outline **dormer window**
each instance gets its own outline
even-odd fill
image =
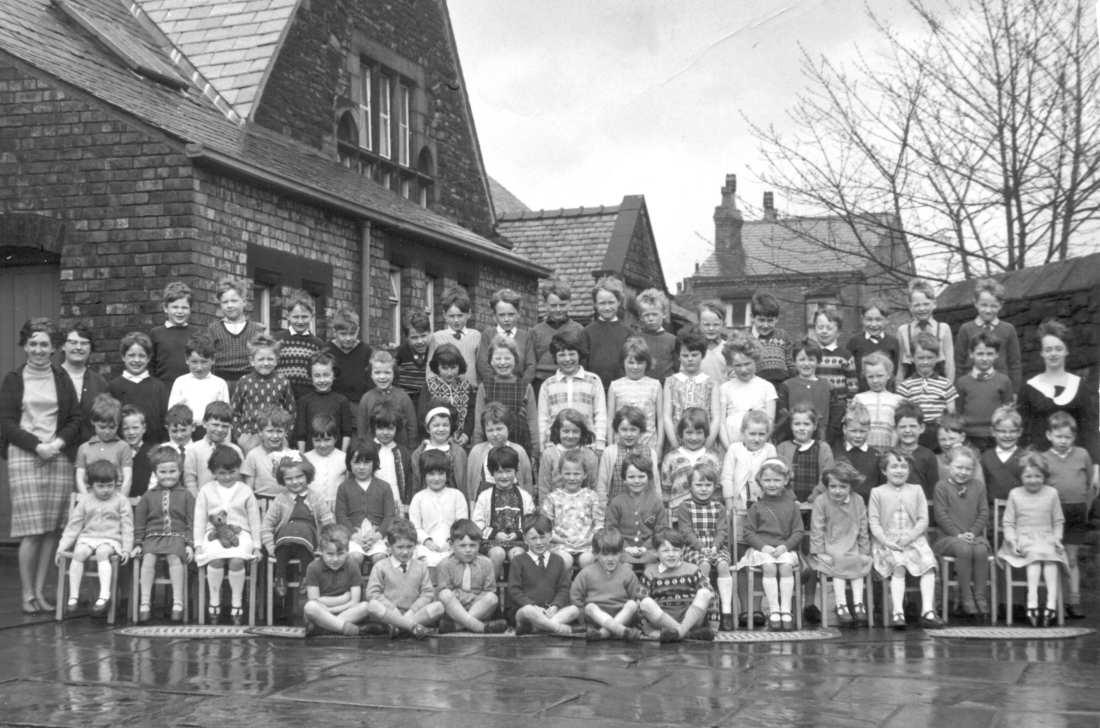
[[[342,106],[336,118],[338,156],[344,165],[370,177],[391,191],[426,207],[431,203],[434,174],[430,161],[434,156],[427,136],[428,100],[423,81],[425,74],[419,66],[396,55],[391,51],[364,40],[364,48],[348,56],[346,65],[349,76],[350,107]]]

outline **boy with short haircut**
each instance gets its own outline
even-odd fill
[[[178,451],[181,455],[185,454],[186,450],[192,443],[195,430],[194,422],[195,416],[190,407],[181,403],[170,407],[165,416],[165,423],[169,438],[166,443]]]
[[[257,499],[271,499],[287,490],[277,481],[274,470],[276,464],[285,457],[300,459],[300,453],[288,447],[287,434],[293,421],[292,417],[287,411],[277,407],[265,407],[256,417],[254,421],[259,430],[260,445],[247,452],[240,470],[241,479],[251,487]]]
[[[843,429],[843,444],[836,456],[836,461],[846,461],[864,477],[859,484],[853,484],[853,492],[861,496],[866,503],[870,496],[870,492],[882,478],[878,454],[867,443],[870,427],[870,415],[866,408],[856,402],[851,402],[846,410],[842,425]]]
[[[291,440],[295,443],[300,451],[305,451],[310,424],[315,417],[323,415],[333,418],[336,423],[340,449],[346,449],[355,431],[355,417],[351,404],[345,396],[333,390],[333,385],[335,378],[335,359],[327,352],[316,352],[310,360],[308,366],[311,385],[311,390],[300,396],[296,403],[296,419]]]
[[[517,636],[537,631],[554,634],[569,635],[584,631],[584,626],[571,626],[580,615],[580,610],[570,603],[570,587],[571,571],[566,566],[560,555],[550,550],[551,536],[554,526],[552,520],[542,513],[524,517],[522,526],[526,552],[517,556],[510,565],[508,585],[508,601]]]
[[[587,354],[582,335],[569,331],[560,331],[551,339],[550,350],[558,366],[557,371],[543,383],[538,395],[538,425],[542,451],[547,447],[551,424],[560,411],[567,408],[576,409],[587,419],[595,436],[593,447],[599,454],[606,446],[607,423],[606,396],[603,384],[598,376],[585,370],[580,363]]]
[[[87,476],[88,465],[101,460],[111,462],[119,476],[119,491],[123,497],[129,497],[133,472],[133,450],[118,434],[122,408],[119,401],[107,394],[99,394],[93,402],[90,416],[95,432],[91,439],[78,447],[75,463],[76,485],[78,493],[84,494],[89,492],[89,482]]]
[[[120,344],[120,351],[124,366],[122,374],[108,383],[108,393],[124,405],[134,405],[140,408],[145,415],[147,432],[151,441],[158,442],[165,440],[164,416],[166,411],[169,391],[163,382],[149,373],[148,366],[152,353],[152,342],[146,334],[139,332],[132,332],[122,337]]]
[[[283,374],[277,371],[279,344],[269,335],[262,333],[253,337],[248,344],[252,370],[239,379],[231,395],[231,402],[235,415],[233,430],[242,451],[246,453],[260,444],[260,425],[258,420],[262,412],[271,408],[281,408],[290,416],[289,424],[293,424],[296,411],[296,403],[290,382]]]
[[[757,375],[776,385],[786,381],[794,370],[793,357],[793,340],[785,330],[775,328],[780,314],[780,307],[776,298],[767,292],[757,291],[751,299],[752,325],[750,334],[760,343],[760,353],[757,368]]]
[[[586,638],[590,640],[600,640],[614,637],[628,641],[638,641],[642,635],[641,631],[630,626],[634,621],[638,612],[638,603],[636,599],[642,592],[641,585],[631,566],[622,561],[624,538],[617,528],[606,527],[596,532],[593,538],[592,547],[597,560],[582,569],[573,581],[570,590],[570,599],[574,607],[583,612],[588,623],[595,624],[596,628],[587,630]]]
[[[957,371],[964,371],[970,363],[967,359],[968,352],[972,356],[974,341],[980,334],[985,333],[996,351],[992,369],[1007,376],[1010,381],[1010,392],[1018,392],[1022,384],[1022,364],[1020,343],[1014,326],[998,318],[1005,299],[1005,287],[993,278],[985,278],[977,281],[974,291],[974,303],[978,316],[972,321],[967,321],[960,326],[954,345]]]
[[[1022,418],[1012,405],[1003,405],[995,410],[991,417],[991,421],[994,446],[981,454],[980,459],[981,469],[985,478],[987,495],[991,506],[997,499],[1007,499],[1012,489],[1021,486],[1022,461],[1025,451],[1017,445],[1022,433]]]
[[[476,354],[477,381],[487,381],[493,377],[493,369],[490,363],[491,348],[488,344],[497,336],[502,336],[510,339],[514,342],[516,351],[514,369],[515,376],[524,383],[529,384],[534,380],[536,361],[533,338],[529,329],[519,327],[519,313],[523,299],[519,293],[509,288],[504,288],[495,292],[491,298],[490,305],[496,325],[485,329],[481,332],[481,344]]]
[[[360,318],[353,310],[346,308],[338,308],[331,320],[332,340],[324,351],[333,357],[335,374],[332,390],[343,395],[352,403],[358,403],[369,387],[368,371],[372,352],[371,347],[359,339],[360,327]]]
[[[825,440],[831,444],[840,440],[839,424],[843,419],[843,414],[851,397],[858,391],[859,381],[853,358],[839,344],[838,336],[843,324],[842,318],[835,305],[819,305],[813,316],[813,336],[822,352],[815,375],[828,382],[831,388],[828,422],[828,428]]]
[[[374,387],[366,392],[359,401],[357,410],[356,427],[357,436],[370,438],[375,435],[370,425],[370,415],[379,404],[389,407],[396,415],[400,422],[395,435],[395,442],[406,448],[412,448],[418,440],[417,419],[416,410],[408,394],[398,387],[394,386],[395,372],[395,361],[393,355],[382,349],[372,352],[370,359],[370,373]]]
[[[532,336],[536,359],[535,379],[532,385],[537,396],[542,383],[557,371],[557,364],[550,348],[552,338],[559,332],[569,332],[578,335],[583,331],[583,326],[569,317],[569,308],[572,294],[568,285],[560,280],[552,279],[541,286],[541,294],[544,302],[545,314],[543,320],[532,328]]]
[[[924,430],[923,414],[920,408],[911,402],[904,401],[895,410],[895,428],[898,440],[897,448],[911,459],[910,481],[920,485],[929,503],[933,500],[935,486],[939,479],[939,466],[935,455],[932,451],[920,444],[919,439]]]
[[[273,336],[279,345],[278,371],[283,374],[291,384],[295,399],[299,399],[310,390],[311,380],[309,368],[312,358],[325,347],[325,343],[311,331],[315,312],[314,298],[304,291],[293,291],[284,302],[284,314],[289,328],[276,331]]]
[[[196,438],[202,438],[200,418],[209,404],[215,401],[230,402],[228,386],[224,379],[211,373],[215,354],[213,340],[204,332],[199,332],[188,338],[185,350],[188,372],[179,376],[172,382],[168,402],[169,409],[178,404],[188,405],[195,418],[194,424]]]
[[[678,642],[685,638],[708,641],[714,640],[714,633],[706,623],[708,607],[713,597],[710,587],[709,575],[702,573],[696,564],[683,561],[688,538],[678,530],[666,527],[659,530],[653,535],[653,546],[660,562],[647,565],[640,582],[646,596],[640,600],[639,608],[647,624],[658,630],[660,642]]]
[[[1001,341],[983,329],[969,339],[969,349],[972,366],[969,372],[959,377],[955,384],[957,392],[956,409],[966,420],[966,434],[978,449],[983,452],[994,446],[994,439],[991,427],[993,414],[998,408],[1014,402],[1016,389],[1008,375],[994,369],[994,364],[999,355]]]
[[[518,458],[517,484],[533,496],[535,492],[532,463],[526,451],[519,445],[509,440],[509,436],[514,424],[514,415],[506,406],[499,402],[490,402],[483,408],[481,424],[487,439],[473,446],[469,452],[467,459],[466,481],[467,487],[473,491],[476,484],[493,482],[487,463],[488,454],[496,447],[508,447],[514,450]]]
[[[1080,587],[1081,577],[1078,559],[1080,547],[1090,538],[1089,507],[1096,498],[1100,489],[1093,462],[1087,450],[1074,444],[1077,437],[1077,423],[1073,416],[1062,410],[1049,415],[1046,436],[1052,447],[1040,454],[1051,472],[1046,483],[1057,490],[1065,520],[1063,541],[1067,560],[1065,610],[1067,618],[1082,619]]]
[[[921,444],[930,449],[937,449],[937,431],[940,418],[946,412],[954,410],[958,392],[950,379],[936,372],[936,363],[940,350],[940,342],[930,333],[919,332],[912,339],[911,360],[914,373],[899,383],[896,388],[897,394],[920,407],[925,427],[924,433],[921,438]]]
[[[165,315],[165,323],[150,330],[149,337],[152,344],[151,370],[154,377],[169,385],[178,377],[187,374],[189,367],[186,361],[189,354],[186,350],[192,331],[188,324],[191,312],[192,291],[188,285],[181,281],[174,281],[167,284],[162,295],[162,304]]]
[[[189,446],[184,453],[183,483],[192,496],[196,496],[201,487],[214,479],[208,465],[208,460],[218,445],[225,445],[231,447],[243,458],[240,448],[230,440],[233,417],[232,408],[225,402],[215,401],[208,404],[203,414],[203,425],[205,432],[203,438]]]
[[[481,334],[477,330],[467,327],[471,310],[471,301],[467,290],[462,286],[456,285],[445,290],[440,301],[447,327],[441,330],[433,332],[429,340],[427,355],[429,361],[436,348],[445,343],[453,344],[460,352],[467,365],[465,376],[468,382],[476,389],[478,381],[477,358],[481,343]]]
[[[941,417],[937,434],[938,450],[937,457],[938,469],[940,473],[945,474],[949,472],[950,459],[949,455],[956,447],[963,447],[970,451],[973,458],[974,471],[971,477],[976,481],[984,486],[985,482],[984,475],[979,466],[979,450],[973,443],[968,440],[966,433],[967,425],[966,421],[962,416],[950,411]]]
[[[391,555],[375,563],[369,577],[367,586],[368,612],[372,619],[390,626],[392,638],[402,634],[409,634],[417,639],[424,639],[431,635],[430,625],[434,625],[444,613],[444,606],[435,599],[435,590],[431,582],[428,567],[421,561],[413,558],[417,543],[417,532],[411,523],[403,519],[398,519],[393,522],[386,535]]]
[[[497,609],[499,601],[496,592],[495,570],[491,560],[479,553],[482,537],[480,529],[469,519],[459,519],[452,524],[450,531],[451,554],[436,567],[438,598],[446,613],[440,618],[438,630],[440,634],[465,630],[476,633],[501,633],[507,630],[507,622],[502,619],[491,619]]]
[[[516,483],[519,461],[516,451],[506,446],[490,449],[486,462],[494,485],[478,494],[473,510],[472,518],[486,540],[482,547],[494,565],[499,576],[502,572],[505,561],[514,558],[523,551],[521,526],[523,517],[535,512],[534,501],[528,491],[518,487]]]
[[[329,523],[322,527],[320,535],[320,555],[307,566],[302,581],[307,600],[303,608],[307,636],[323,631],[353,636],[362,632],[358,624],[369,616],[369,603],[361,601],[362,579],[358,569],[348,557],[349,532],[343,525]]]
[[[135,505],[140,497],[145,493],[152,482],[154,473],[148,458],[151,451],[157,447],[157,443],[145,439],[145,415],[139,408],[132,405],[122,406],[120,414],[121,424],[119,431],[122,439],[130,449],[132,464],[130,495],[131,504]]]
[[[950,382],[955,381],[956,373],[954,343],[949,325],[933,318],[936,302],[936,295],[930,283],[920,279],[913,279],[908,285],[909,308],[913,320],[899,327],[897,336],[900,348],[902,365],[898,370],[899,383],[913,374],[914,366],[915,342],[918,334],[927,333],[937,340],[936,358],[933,363],[936,374],[945,378]]]
[[[664,329],[664,322],[668,319],[670,306],[667,296],[660,289],[650,288],[641,292],[635,299],[639,312],[640,328],[636,335],[645,341],[652,360],[648,375],[658,380],[663,386],[666,379],[676,371],[678,340],[676,336]]]
[[[428,345],[431,334],[431,321],[428,315],[421,311],[415,311],[408,318],[405,331],[405,339],[394,353],[397,375],[397,383],[409,396],[415,407],[419,402],[419,396],[425,385],[425,377],[428,366]]]
[[[893,371],[897,372],[901,364],[901,356],[900,345],[896,337],[885,331],[890,307],[881,299],[871,299],[861,308],[863,331],[851,337],[846,343],[846,349],[854,361],[856,370],[860,377],[859,391],[866,391],[868,387],[862,375],[863,369],[863,357],[874,352],[883,353],[891,360]],[[893,391],[893,381],[889,389]]]
[[[796,374],[777,386],[777,418],[772,439],[781,442],[786,440],[790,434],[790,411],[798,405],[810,405],[817,414],[818,428],[814,438],[825,442],[831,428],[829,419],[832,399],[832,387],[828,381],[817,376],[816,370],[822,356],[822,351],[814,340],[806,338],[794,346],[794,369]]]

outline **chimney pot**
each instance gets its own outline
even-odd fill
[[[764,220],[776,220],[777,216],[774,205],[774,193],[770,191],[763,192],[763,198]]]

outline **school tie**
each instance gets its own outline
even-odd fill
[[[462,332],[460,331],[452,331],[451,333],[456,340],[460,340],[462,337]]]
[[[400,563],[400,568],[402,573],[406,575],[408,567],[407,563]]]
[[[514,330],[504,330],[504,335],[509,338],[514,338]]]
[[[538,564],[540,568],[545,569],[546,565],[545,555],[541,553],[538,557]]]

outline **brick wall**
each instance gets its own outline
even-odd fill
[[[128,330],[146,329],[161,310],[160,291],[168,281],[198,273],[192,259],[197,245],[194,210],[189,200],[193,181],[191,168],[179,144],[10,59],[0,55],[0,180],[0,209],[40,213],[64,222],[66,230],[60,270],[61,317],[90,320],[96,335],[95,367],[118,361],[117,342]]]
[[[465,90],[461,88],[445,20],[441,14],[442,4],[432,0],[408,0],[398,3],[363,3],[342,0],[304,4],[297,12],[255,112],[256,122],[326,150],[334,149],[336,100],[349,97],[346,58],[358,37],[365,37],[424,69],[427,113],[413,114],[414,140],[413,161],[419,150],[416,137],[431,145],[436,167],[433,209],[482,234],[491,233],[490,206],[481,173],[472,131],[467,123]]]

